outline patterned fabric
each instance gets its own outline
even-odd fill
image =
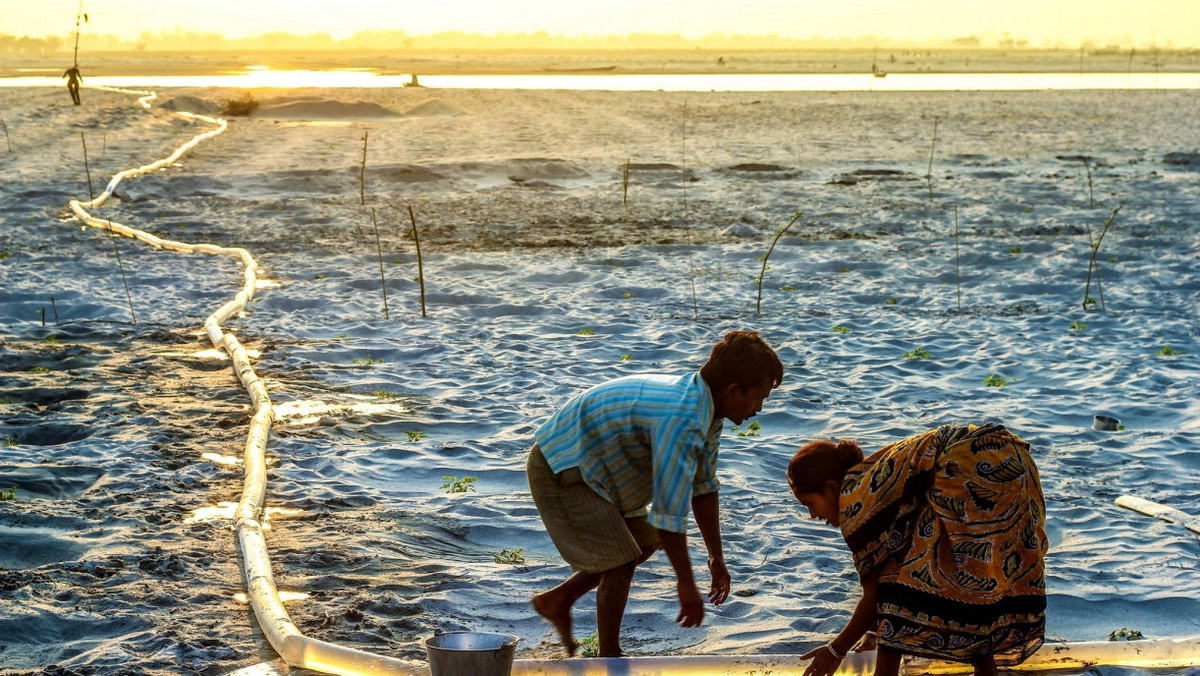
[[[1001,667],[1020,663],[1043,644],[1045,616],[1044,558],[1048,546],[1044,529],[1045,507],[1038,474],[1028,444],[998,425],[979,427],[946,426],[888,445],[849,471],[842,486],[839,504],[841,529],[862,579],[878,570],[878,643],[906,654],[964,662],[992,654]]]
[[[589,487],[628,516],[636,516],[651,505],[647,520],[657,528],[678,533],[687,533],[692,497],[717,491],[716,462],[723,420],[714,420],[714,407],[711,392],[698,372],[685,376],[647,375],[629,376],[606,382],[576,395],[535,432],[535,440],[555,474],[576,466]]]

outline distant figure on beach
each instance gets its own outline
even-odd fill
[[[79,92],[80,84],[82,80],[82,75],[77,65],[74,65],[63,73],[63,78],[69,78],[67,85],[70,94],[73,101],[74,105],[81,105],[81,101]]]
[[[943,426],[888,445],[866,458],[855,441],[814,441],[800,448],[786,470],[791,491],[812,516],[839,528],[850,549],[862,586],[862,596],[845,627],[834,639],[803,656],[812,661],[803,676],[828,676],[834,673],[849,650],[873,628],[877,633],[876,676],[897,676],[902,654],[973,664],[976,676],[995,676],[997,667],[1020,664],[1043,644],[1046,606],[1043,562],[1048,546],[1045,531],[1045,506],[1038,472],[1026,442],[999,425]]]
[[[684,375],[647,374],[616,378],[575,395],[537,430],[526,466],[532,496],[552,541],[574,572],[565,582],[532,598],[534,609],[553,624],[570,656],[578,648],[572,634],[572,607],[583,595],[596,588],[599,656],[621,656],[621,624],[635,568],[661,547],[675,571],[680,609],[676,621],[689,628],[701,625],[705,605],[694,578],[686,535],[691,512],[703,538],[711,580],[708,598],[714,605],[726,601],[731,582],[722,551],[716,470],[719,439],[726,418],[739,425],[759,412],[765,399],[782,381],[783,367],[774,350],[754,331],[733,331],[722,337],[700,371]]]

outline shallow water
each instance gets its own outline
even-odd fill
[[[293,122],[243,120],[176,170],[130,182],[109,217],[174,238],[249,247],[277,288],[262,288],[246,316],[231,321],[282,411],[271,445],[269,506],[292,510],[273,517],[268,539],[280,589],[308,596],[288,606],[302,632],[360,648],[420,659],[420,641],[436,628],[509,631],[522,636],[519,655],[555,655],[553,636],[528,608],[529,596],[567,575],[528,498],[522,458],[534,428],[575,390],[623,373],[694,370],[724,330],[755,327],[776,346],[788,372],[758,419],[761,431],[729,430],[721,446],[723,525],[735,595],[696,631],[674,627],[674,581],[666,560],[654,559],[638,573],[626,620],[625,648],[636,654],[797,652],[829,638],[847,619],[857,591],[853,570],[837,532],[802,518],[781,477],[794,447],[813,436],[855,437],[868,449],[940,423],[999,420],[1032,443],[1046,491],[1050,530],[1048,635],[1055,640],[1100,640],[1124,626],[1154,637],[1200,634],[1200,541],[1183,528],[1115,507],[1114,498],[1129,493],[1196,513],[1199,468],[1197,163],[1185,163],[1196,133],[1190,92],[1112,100],[1099,93],[918,95],[878,102],[865,95],[589,95],[531,103],[518,92],[444,96],[467,115],[404,121],[404,128],[350,120],[342,133]],[[113,94],[82,119],[34,102],[17,127],[43,146],[2,160],[7,179],[0,188],[2,429],[0,486],[17,485],[17,500],[0,502],[1,673],[51,673],[55,663],[86,673],[218,673],[271,658],[246,609],[232,598],[242,584],[229,523],[193,515],[240,494],[240,468],[217,460],[238,456],[248,418],[246,397],[196,328],[241,282],[236,263],[153,251],[54,218],[87,183],[73,173],[78,128],[107,139],[94,173],[151,161],[198,131],[194,126],[132,110],[132,101]],[[381,172],[424,169],[419,185],[377,178],[390,317],[384,320],[375,241],[360,210],[354,159],[369,128]],[[415,204],[423,226],[427,317],[420,317],[413,244],[403,236],[404,202]],[[1097,254],[1103,309],[1082,309],[1091,242],[1118,204],[1123,205]],[[797,209],[808,213],[771,253],[756,314],[757,281],[771,237]],[[622,205],[616,169],[629,155],[643,160],[629,205]],[[932,186],[923,179],[934,116],[944,114]],[[594,631],[593,600],[585,598],[575,616],[580,636]],[[769,135],[773,120],[804,121],[797,139]],[[684,115],[692,131],[673,141],[662,111]],[[1118,433],[1090,429],[1098,412],[1121,419]],[[448,494],[442,484],[474,476],[473,491]],[[113,247],[134,296],[134,326]],[[524,563],[498,563],[497,555],[518,548]],[[1076,154],[1089,157],[1094,200]],[[496,131],[493,118],[517,120],[522,128]],[[552,126],[560,145],[536,131]],[[390,92],[374,98],[401,109]]]

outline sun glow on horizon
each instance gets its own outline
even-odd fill
[[[418,5],[387,0],[349,0],[334,6],[314,0],[260,0],[253,3],[213,0],[202,6],[146,0],[109,0],[95,3],[82,2],[88,21],[81,26],[82,33],[144,43],[148,36],[190,33],[215,34],[234,39],[282,33],[302,36],[321,34],[338,41],[369,32],[401,31],[408,36],[424,36],[451,31],[483,35],[540,33],[566,37],[633,36],[640,34],[676,35],[694,39],[712,36],[776,36],[780,38],[837,40],[873,37],[881,44],[955,39],[973,36],[983,41],[1022,41],[1035,47],[1084,44],[1176,48],[1200,45],[1200,15],[1193,0],[1153,0],[1141,3],[1113,0],[844,0],[757,0],[752,3],[730,3],[723,0],[613,0],[602,5],[582,0],[449,0]],[[72,36],[79,4],[78,0],[45,0],[32,12],[24,0],[0,0],[1,33],[19,36]]]

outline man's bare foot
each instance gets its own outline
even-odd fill
[[[570,606],[563,606],[555,604],[550,591],[533,596],[532,605],[536,612],[552,624],[557,631],[569,657],[574,657],[579,644],[573,639],[571,610]]]

